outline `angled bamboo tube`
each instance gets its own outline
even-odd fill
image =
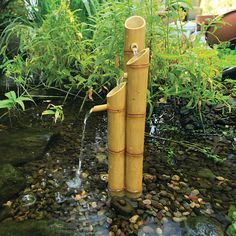
[[[108,113],[108,153],[109,151],[108,161],[109,165],[108,170],[108,174],[109,178],[108,183],[108,187],[110,195],[123,195],[125,187],[125,126],[126,114],[125,110],[126,106],[126,82],[123,82],[108,93],[107,97]]]
[[[147,89],[148,79],[149,57],[149,49],[143,49],[137,56],[133,56],[127,63],[128,84],[127,85],[127,103],[126,126],[126,175],[125,179],[126,189],[127,195],[132,198],[138,198],[142,193],[142,183],[143,163],[144,141],[145,124],[146,112],[146,103]]]
[[[125,115],[126,99],[126,82],[123,82],[110,91],[107,95],[107,104],[95,106],[89,112],[96,112],[106,110],[108,111],[108,172],[108,187],[110,195],[115,196],[120,196],[124,195],[125,183],[125,125],[126,119]]]
[[[133,56],[134,51],[132,51],[136,48],[139,51],[143,50],[145,46],[145,32],[146,24],[145,19],[139,16],[131,16],[133,17],[129,17],[125,22],[125,43],[124,47],[125,67],[125,72],[126,70],[126,65],[127,63]]]

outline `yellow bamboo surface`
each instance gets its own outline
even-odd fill
[[[128,84],[127,85],[127,103],[126,126],[126,175],[125,180],[127,194],[131,197],[139,197],[142,192],[142,182],[143,162],[144,140],[145,125],[146,109],[146,103],[147,89],[148,79],[149,57],[149,49],[143,49],[137,56],[133,56],[127,63]]]
[[[123,82],[108,93],[107,97],[108,119],[108,149],[109,155],[108,160],[109,164],[108,171],[108,188],[111,195],[119,195],[119,196],[124,194],[125,182],[125,126],[126,120],[125,116],[126,98],[126,84],[127,83]]]
[[[125,22],[125,44],[124,48],[125,64],[125,72],[126,70],[126,63],[132,58],[133,54],[133,52],[131,46],[135,43],[138,47],[139,52],[140,51],[144,49],[145,45],[145,32],[146,24],[145,19],[139,16],[131,16],[133,17],[129,17]]]

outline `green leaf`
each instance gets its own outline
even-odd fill
[[[33,99],[29,97],[27,97],[21,96],[17,98],[17,100],[20,99],[18,100],[25,101],[29,101],[33,102]]]
[[[0,108],[6,108],[10,109],[14,107],[14,102],[8,99],[4,100],[0,100]]]
[[[55,116],[55,124],[60,117],[60,112],[57,110],[56,109]]]
[[[16,103],[20,105],[23,111],[25,111],[25,106],[23,102],[24,101],[22,101],[18,99],[17,98]]]
[[[11,100],[15,101],[16,99],[16,95],[15,91],[11,91],[7,93],[5,93],[5,96]]]
[[[55,115],[55,111],[50,110],[46,110],[42,112],[42,115]]]

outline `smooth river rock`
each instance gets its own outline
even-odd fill
[[[41,157],[48,146],[51,139],[52,141],[53,134],[47,131],[41,131],[29,129],[20,129],[9,132],[8,130],[0,132],[0,165],[9,163],[15,166],[23,164],[28,162],[33,161]]]
[[[69,236],[76,235],[75,230],[65,223],[59,221],[55,221],[49,220],[51,221],[42,220],[38,221],[34,220],[25,220],[27,221],[15,222],[11,221],[5,222],[0,224],[0,236]]]
[[[2,166],[0,166],[0,204],[1,204],[13,197],[16,194],[25,187],[25,179],[22,173],[11,165],[10,164],[6,164]]]
[[[224,236],[224,231],[220,223],[216,220],[212,218],[201,215],[202,216],[190,217],[184,223],[183,235],[186,236],[190,236],[188,235],[195,236],[205,236],[209,235],[216,236]]]

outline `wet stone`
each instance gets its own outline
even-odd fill
[[[27,221],[16,222],[8,221],[10,222],[1,223],[0,226],[0,236],[12,235],[17,236],[33,236],[31,235],[38,236],[43,236],[41,235],[48,236],[73,236],[75,233],[75,229],[67,224],[59,221],[54,221],[36,220],[38,221],[30,220],[25,220]]]
[[[126,201],[124,198],[118,197],[114,197],[111,199],[111,203],[110,203],[112,208],[114,208],[117,212],[118,213],[125,216],[130,216],[134,212],[134,208],[133,207],[129,202],[130,201]]]
[[[51,143],[55,140],[53,139],[59,136],[54,134],[47,131],[43,131],[30,129],[21,129],[13,131],[12,130],[10,134],[6,131],[0,133],[0,154],[1,152],[0,165],[4,164],[9,163],[13,165],[20,165],[37,159],[43,156],[44,152],[45,152]]]
[[[0,204],[1,204],[13,197],[21,190],[24,188],[25,184],[25,179],[23,175],[20,171],[9,164],[4,164],[6,165],[0,166]]]
[[[213,180],[214,180],[216,176],[215,175],[210,169],[206,168],[201,168],[203,169],[199,169],[197,173],[198,176],[206,179]]]
[[[216,220],[212,218],[204,216],[197,216],[195,217],[189,217],[186,222],[186,226],[188,226],[183,229],[183,233],[184,233],[187,235],[193,235],[204,236],[209,235],[220,236],[224,236],[224,232],[220,223]]]

